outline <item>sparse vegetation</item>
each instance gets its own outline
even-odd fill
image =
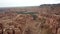
[[[17,12],[15,13],[22,14],[30,14],[33,18],[33,20],[36,20],[37,16],[35,15],[39,13],[36,12]]]

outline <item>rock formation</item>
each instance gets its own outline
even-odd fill
[[[20,8],[15,8],[15,9],[14,8],[11,9],[11,8],[9,9],[8,8],[6,9],[4,8],[5,11],[7,11],[7,12],[4,12],[2,9],[1,11],[3,11],[2,13],[0,13],[0,34],[60,34],[60,4],[49,4],[47,5],[47,4],[42,5],[40,7],[36,7],[36,8],[27,8],[25,9],[24,7],[23,9]],[[23,12],[21,12],[22,10]],[[34,12],[34,11],[36,11]],[[13,10],[14,9],[14,10]],[[15,10],[16,9],[16,10]],[[23,10],[24,9],[24,10]],[[15,11],[15,12],[14,11]]]

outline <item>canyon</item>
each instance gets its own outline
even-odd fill
[[[4,8],[0,8],[0,34],[60,34],[60,4],[44,4],[39,6],[25,7],[16,7]]]

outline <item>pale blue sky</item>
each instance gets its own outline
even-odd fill
[[[60,0],[0,0],[0,7],[12,7],[25,6],[39,6],[41,4],[54,4],[52,3],[56,4],[54,3],[60,3]]]

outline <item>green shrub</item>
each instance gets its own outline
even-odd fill
[[[18,14],[28,14],[32,15],[33,19],[36,20],[37,16],[35,15],[39,13],[33,12],[15,12]]]

